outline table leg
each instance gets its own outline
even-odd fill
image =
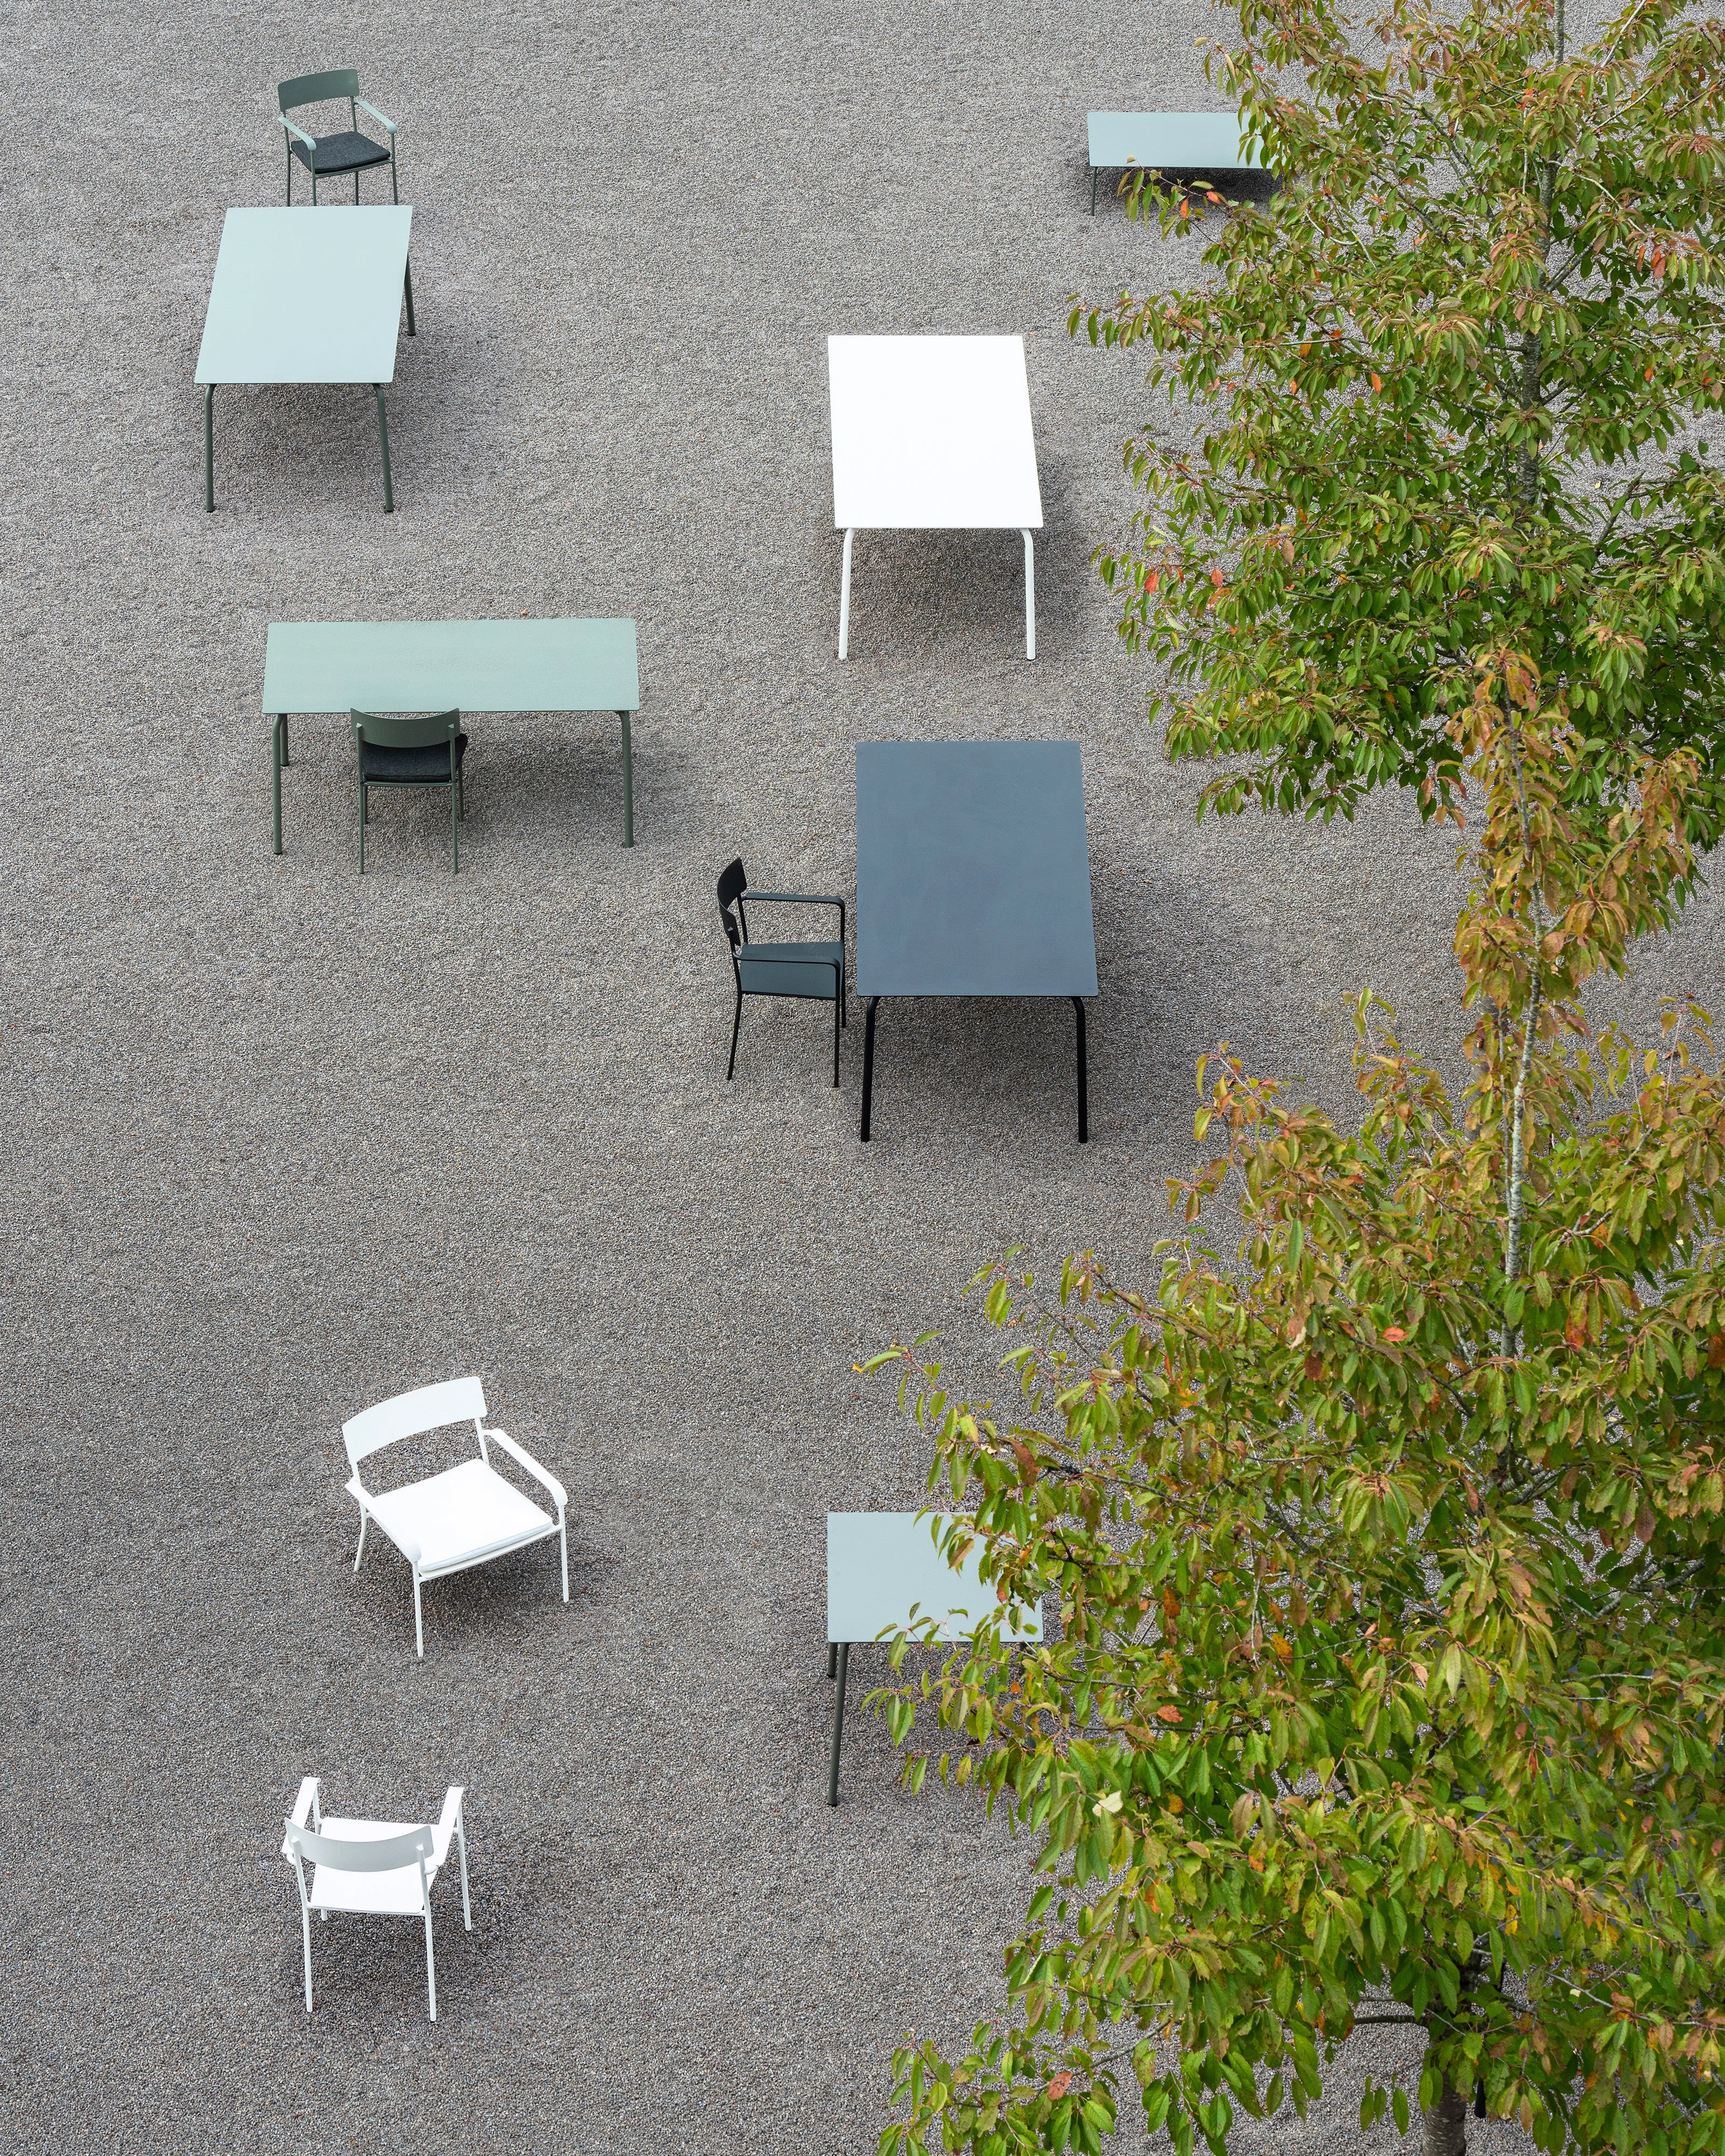
[[[404,290],[408,334],[411,336],[416,334],[414,311],[411,280],[411,269],[409,262],[404,267]]]
[[[1032,531],[1025,527],[1023,531],[1024,545],[1024,575],[1027,660],[1035,659],[1035,624],[1034,558]]]
[[[1099,175],[1098,169],[1092,167],[1092,180],[1091,212],[1091,215],[1095,215],[1098,178]]]
[[[1078,1107],[1078,1138],[1081,1144],[1088,1142],[1087,1103],[1087,1055],[1086,1007],[1082,998],[1075,996],[1072,999],[1076,1017],[1076,1061]]]
[[[835,1678],[837,1671],[837,1661],[838,1649],[836,1645],[829,1643],[827,1671],[827,1676],[829,1680]]]
[[[213,513],[213,402],[214,384],[206,384],[205,388],[204,435],[206,495],[206,512]]]
[[[839,1800],[838,1792],[841,1742],[848,1674],[849,1643],[839,1643],[837,1651],[836,1685],[829,1758],[828,1801],[829,1807],[836,1807]]]
[[[625,848],[632,847],[634,842],[634,835],[632,733],[630,715],[626,711],[619,711],[623,764],[623,844]]]
[[[285,746],[285,723],[284,715],[277,715],[272,721],[273,804],[274,853],[280,856],[283,850],[282,831],[281,776]]]
[[[861,1142],[870,1142],[876,1012],[880,996],[870,998],[866,1011],[860,1130]]]
[[[383,390],[382,383],[374,386],[379,429],[383,479],[385,513],[393,513],[393,490]]]
[[[839,656],[841,661],[847,658],[850,581],[854,530],[847,527],[844,537],[841,573],[841,592],[839,637]]]
[[[284,767],[290,767],[291,762],[287,714],[284,713],[280,716],[282,761]]]

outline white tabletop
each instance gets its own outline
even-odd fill
[[[386,383],[393,382],[413,213],[408,206],[230,208],[226,213],[195,378],[198,383]]]
[[[888,1628],[906,1627],[916,1604],[919,1621],[932,1617],[940,1620],[940,1637],[952,1638],[973,1631],[983,1618],[999,1608],[997,1589],[980,1581],[981,1543],[974,1543],[960,1572],[949,1568],[935,1540],[946,1526],[947,1516],[910,1513],[829,1513],[828,1517],[828,1640],[834,1644],[870,1641]],[[1019,1611],[1019,1625],[1003,1627],[1004,1638],[1038,1640],[1042,1635],[1040,1604],[1032,1611]]]
[[[832,336],[828,339],[835,527],[844,529],[1040,529],[1043,519],[1022,337],[991,336]]]

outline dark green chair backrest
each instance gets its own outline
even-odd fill
[[[459,709],[434,715],[418,716],[386,716],[364,713],[356,710],[350,711],[357,738],[373,746],[395,747],[418,747],[453,739],[459,732],[461,714]]]
[[[284,113],[308,104],[338,98],[356,99],[360,84],[357,69],[342,69],[313,74],[281,82],[278,85],[279,110]]]

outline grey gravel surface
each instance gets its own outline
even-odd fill
[[[1453,846],[1387,803],[1348,829],[1193,822],[1198,776],[1163,762],[1086,557],[1127,513],[1117,449],[1147,406],[1133,364],[1068,345],[1064,299],[1168,275],[1157,242],[1086,197],[1087,106],[1204,103],[1195,5],[597,7],[47,8],[8,10],[3,283],[5,1291],[10,1465],[3,1485],[4,1815],[0,1822],[0,2145],[32,2151],[867,2151],[881,2126],[890,2047],[912,2025],[954,2040],[993,2005],[1026,1855],[967,1803],[901,1793],[879,1724],[854,1717],[841,1809],[824,1806],[823,1513],[917,1502],[923,1454],[855,1358],[932,1323],[978,1354],[957,1291],[996,1250],[1096,1245],[1130,1274],[1163,1229],[1163,1178],[1192,1164],[1193,1060],[1222,1036],[1347,1112],[1346,998],[1368,981],[1399,1001],[1408,1035],[1454,1063]],[[1092,1017],[1092,1144],[1072,1142],[1069,1014],[1035,1005],[891,1009],[882,1026],[875,1143],[856,1142],[860,1026],[833,1093],[819,1009],[747,1012],[735,1085],[722,1080],[730,1001],[712,880],[734,851],[762,883],[849,891],[858,739],[1076,736],[1085,752],[1102,993]],[[277,76],[352,60],[400,128],[420,320],[391,394],[398,514],[381,516],[369,400],[342,390],[230,392],[222,406],[217,516],[203,516],[193,365],[223,207],[278,199]],[[619,850],[614,734],[601,720],[476,719],[462,875],[449,878],[437,798],[382,803],[360,882],[343,721],[298,725],[284,859],[271,858],[259,675],[270,619],[629,613],[643,649],[636,850]],[[834,330],[1024,332],[1048,515],[1038,554],[1040,657],[1024,662],[1017,537],[860,538],[849,667],[838,666],[823,338]],[[495,1417],[567,1481],[574,1522],[568,1609],[542,1550],[427,1591],[427,1657],[415,1662],[407,1568],[383,1549],[354,1578],[339,1423],[378,1397],[476,1368]],[[428,1817],[450,1779],[470,1789],[475,1929],[441,1903],[439,2024],[426,2023],[414,1928],[352,1919],[319,1930],[316,2016],[298,1999],[298,1924],[278,1823],[307,1770],[339,1809]],[[1721,924],[1707,901],[1621,1002],[1717,987]],[[1315,2117],[1240,2134],[1245,2150],[1362,2146],[1348,2076]]]

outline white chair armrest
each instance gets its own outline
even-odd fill
[[[487,1428],[485,1433],[487,1438],[495,1441],[527,1472],[537,1480],[552,1496],[560,1514],[567,1506],[567,1497],[564,1486],[510,1436],[501,1430]]]
[[[393,137],[397,131],[395,123],[376,108],[362,99],[356,99],[355,101],[360,110],[363,110],[385,127]]]
[[[277,115],[288,135],[296,138],[315,151],[316,146],[316,138],[290,122],[284,113]]]

